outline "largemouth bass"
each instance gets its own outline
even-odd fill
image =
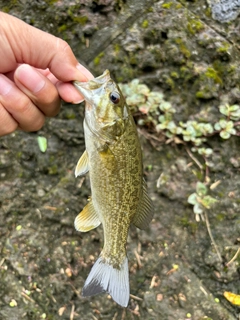
[[[104,247],[98,259],[90,271],[82,291],[83,296],[91,296],[107,291],[120,306],[127,307],[129,299],[129,281],[128,262],[126,254],[126,247],[128,232],[131,223],[141,229],[147,228],[153,216],[152,202],[147,193],[146,184],[143,178],[143,169],[141,148],[135,124],[124,98],[117,84],[111,78],[107,69],[102,75],[87,82],[73,81],[74,85],[85,98],[85,111],[84,128],[86,149],[76,165],[75,176],[81,176],[89,171],[92,195],[88,203],[75,219],[75,226],[78,231],[86,232],[97,227],[102,223],[104,232]]]

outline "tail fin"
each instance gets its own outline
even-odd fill
[[[123,307],[127,307],[128,304],[130,291],[129,286],[129,282],[128,261],[126,257],[120,269],[116,269],[108,263],[104,262],[100,256],[92,268],[83,288],[82,293],[83,296],[90,296],[98,294],[104,292],[108,292],[112,296],[113,300]]]

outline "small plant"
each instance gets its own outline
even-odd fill
[[[233,121],[228,121],[224,119],[222,119],[214,125],[214,128],[218,131],[221,138],[225,139],[229,139],[231,135],[235,135],[236,133],[236,128],[235,130]]]
[[[196,221],[200,221],[200,217],[201,217],[203,221],[204,219],[203,213],[204,213],[206,209],[210,209],[217,201],[216,199],[207,194],[208,193],[208,189],[206,185],[200,182],[197,182],[196,188],[196,192],[192,193],[188,198],[188,203],[192,204],[193,206],[193,210],[196,216]]]
[[[169,139],[183,143],[192,143],[191,151],[203,156],[206,165],[206,158],[210,156],[213,152],[213,150],[209,148],[204,148],[203,144],[206,142],[209,137],[219,134],[222,139],[228,139],[233,135],[240,135],[236,128],[240,125],[240,106],[235,104],[235,105],[224,104],[219,106],[219,111],[225,117],[214,123],[209,123],[199,122],[195,120],[189,120],[185,122],[177,122],[173,119],[176,112],[176,110],[172,104],[164,99],[163,93],[150,90],[145,84],[141,84],[138,79],[135,79],[128,84],[120,84],[123,94],[126,98],[127,103],[133,112],[140,112],[146,116],[145,118],[139,120],[139,125],[142,126],[150,122],[153,124],[157,133],[161,132]]]
[[[232,120],[235,121],[239,120],[240,116],[240,106],[238,105],[234,105],[230,106],[229,104],[224,104],[226,105],[220,105],[219,108],[220,113],[226,116],[227,118]]]
[[[220,113],[223,117],[214,123],[202,122],[195,120],[189,120],[185,122],[178,122],[174,120],[174,115],[177,111],[172,104],[164,99],[164,95],[160,92],[151,91],[146,85],[140,83],[137,78],[128,84],[119,84],[128,104],[133,112],[137,113],[141,112],[144,116],[137,121],[141,127],[151,122],[155,129],[156,133],[162,133],[166,138],[168,142],[172,141],[176,143],[182,143],[185,147],[188,154],[200,169],[201,173],[205,167],[205,174],[204,178],[205,184],[198,180],[196,186],[196,191],[191,194],[188,198],[188,203],[192,204],[197,222],[201,220],[205,221],[208,232],[220,261],[222,261],[222,259],[212,235],[208,218],[207,211],[218,201],[209,194],[209,190],[206,184],[210,182],[209,173],[209,167],[213,166],[209,158],[213,155],[214,150],[204,145],[209,138],[214,135],[218,135],[224,140],[228,139],[233,135],[240,135],[240,105],[235,105],[223,104],[219,106]],[[203,159],[204,165],[191,153],[194,152]],[[189,143],[191,147],[191,152],[189,149]],[[202,179],[202,174],[200,176],[199,180]]]
[[[174,120],[174,115],[177,111],[172,104],[164,99],[163,93],[150,90],[145,84],[141,84],[137,78],[128,84],[119,84],[128,104],[133,112],[140,112],[144,115],[139,121],[138,125],[143,126],[151,122],[157,133],[162,133],[166,137],[168,142],[173,141],[177,143],[182,143],[185,147],[188,154],[201,170],[202,173],[205,167],[205,176],[203,180],[206,182],[210,182],[209,173],[209,169],[212,165],[210,158],[214,152],[214,150],[204,145],[209,138],[214,135],[218,135],[223,139],[228,139],[233,135],[240,135],[240,105],[235,105],[223,104],[219,106],[220,115],[225,116],[214,123],[200,122],[196,120],[189,120],[185,122],[178,122]],[[200,217],[204,219],[205,210],[210,208],[217,200],[212,197],[208,194],[208,189],[206,185],[198,180],[196,187],[196,191],[189,196],[188,202],[193,205],[193,210],[196,215],[196,220],[199,221]],[[202,158],[203,164],[191,153],[193,152]],[[191,151],[188,149],[190,144]]]

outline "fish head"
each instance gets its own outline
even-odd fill
[[[129,111],[121,91],[117,84],[111,79],[109,71],[107,69],[102,75],[87,82],[82,82],[74,81],[73,83],[79,92],[84,96],[86,104],[85,117],[85,121],[92,132],[101,137],[110,140],[115,140],[124,133],[126,125],[129,115]]]

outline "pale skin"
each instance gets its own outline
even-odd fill
[[[51,117],[56,115],[59,111],[62,99],[67,102],[78,103],[84,99],[82,97],[70,82],[74,80],[83,81],[87,81],[94,76],[83,66],[79,64],[71,49],[67,43],[61,39],[33,27],[10,15],[0,12],[0,137],[13,132],[18,129],[26,131],[38,131],[43,125],[46,117]]]

